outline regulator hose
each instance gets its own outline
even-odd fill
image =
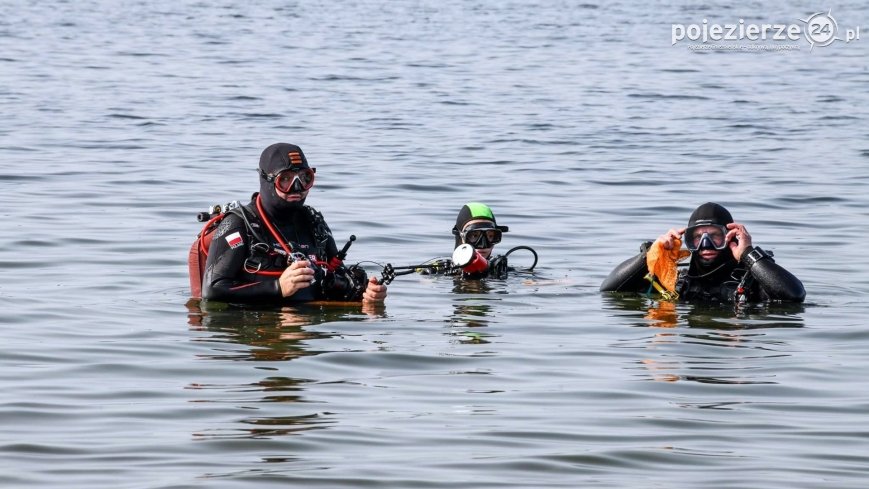
[[[518,250],[526,250],[531,252],[534,258],[533,262],[531,266],[526,269],[529,271],[533,271],[534,267],[538,264],[538,255],[534,249],[528,246],[521,245],[520,246],[516,246],[507,251],[504,255],[506,257],[512,253]]]

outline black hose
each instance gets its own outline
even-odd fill
[[[521,245],[512,248],[504,254],[505,258],[515,251],[520,250],[526,250],[531,252],[534,256],[534,260],[531,266],[526,269],[531,272],[538,263],[538,255],[534,249],[528,246]]]
[[[406,270],[402,271],[398,271],[394,273],[394,276],[397,276],[408,275],[416,272],[416,270]]]

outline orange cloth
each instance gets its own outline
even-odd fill
[[[669,291],[674,291],[678,275],[677,266],[678,261],[690,256],[690,252],[686,250],[681,249],[681,240],[675,238],[673,249],[668,250],[664,249],[662,244],[656,241],[649,250],[646,257],[647,265],[649,272],[655,276],[661,285]]]
[[[656,323],[649,325],[653,327],[674,328],[678,325],[678,316],[673,302],[665,301],[656,302],[656,306],[649,308],[647,313],[644,317],[648,320],[653,321]]]

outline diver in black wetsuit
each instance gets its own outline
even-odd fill
[[[802,302],[806,296],[803,285],[797,278],[775,262],[770,253],[752,245],[752,238],[743,225],[734,222],[729,211],[719,204],[705,202],[692,213],[687,227],[682,229],[672,229],[657,239],[665,249],[673,249],[674,241],[684,235],[685,246],[692,252],[688,269],[680,271],[675,287],[681,301],[758,302],[769,301]],[[646,254],[653,242],[645,242],[641,248],[641,253],[617,266],[604,281],[600,287],[600,291],[627,292],[647,292],[651,283],[644,278],[648,272]]]
[[[482,203],[472,202],[463,205],[457,217],[456,223],[452,230],[455,237],[455,247],[465,244],[471,245],[487,263],[485,270],[462,274],[466,278],[479,278],[488,277],[505,278],[508,270],[506,256],[492,256],[495,245],[501,242],[503,233],[508,232],[509,227],[497,225],[494,214],[490,207]]]
[[[473,263],[461,265],[453,262],[457,257],[454,253],[454,260],[442,260],[435,262],[431,268],[420,270],[424,273],[441,273],[459,276],[468,279],[477,279],[489,277],[496,278],[506,278],[508,271],[512,270],[507,265],[506,255],[492,256],[495,245],[501,242],[503,233],[508,232],[508,227],[497,225],[494,214],[489,206],[476,202],[466,204],[461,208],[452,231],[455,238],[455,249],[465,244],[473,248]],[[471,253],[471,249],[466,249],[467,253]]]
[[[461,208],[452,231],[455,237],[455,248],[451,258],[436,258],[419,265],[400,266],[386,265],[381,276],[381,283],[389,283],[397,276],[418,273],[425,275],[448,275],[474,281],[485,278],[506,279],[509,272],[521,271],[528,273],[533,272],[538,260],[538,256],[535,250],[528,246],[515,246],[502,255],[492,256],[494,246],[501,242],[503,233],[508,232],[508,227],[497,225],[494,214],[487,205],[476,202],[466,204]],[[524,250],[532,253],[533,261],[530,267],[517,269],[509,266],[507,259],[510,254],[519,250]]]
[[[368,279],[364,271],[358,268],[344,266],[331,232],[319,212],[304,204],[315,177],[315,169],[310,167],[301,149],[293,144],[277,143],[264,149],[259,162],[260,192],[254,195],[250,203],[228,212],[214,233],[209,249],[202,285],[202,298],[209,300],[238,303],[280,303],[288,301],[342,300],[380,303],[386,299],[386,286],[377,284],[375,278]]]

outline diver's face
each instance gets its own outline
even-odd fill
[[[285,193],[278,189],[276,189],[276,194],[282,199],[288,202],[298,202],[302,201],[307,198],[308,193],[308,189],[301,192],[295,192],[293,191]]]
[[[698,256],[700,260],[703,264],[709,264],[713,263],[717,259],[721,252],[717,250],[711,249],[704,249],[697,252]]]
[[[502,232],[495,228],[494,224],[490,221],[485,219],[475,219],[466,223],[462,229],[461,235],[463,243],[471,244],[484,258],[488,259],[491,255],[495,245],[500,241]]]
[[[727,230],[724,226],[710,225],[703,225],[688,228],[685,233],[686,243],[686,247],[695,252],[700,260],[704,264],[709,264],[715,261],[726,247],[725,239]]]

